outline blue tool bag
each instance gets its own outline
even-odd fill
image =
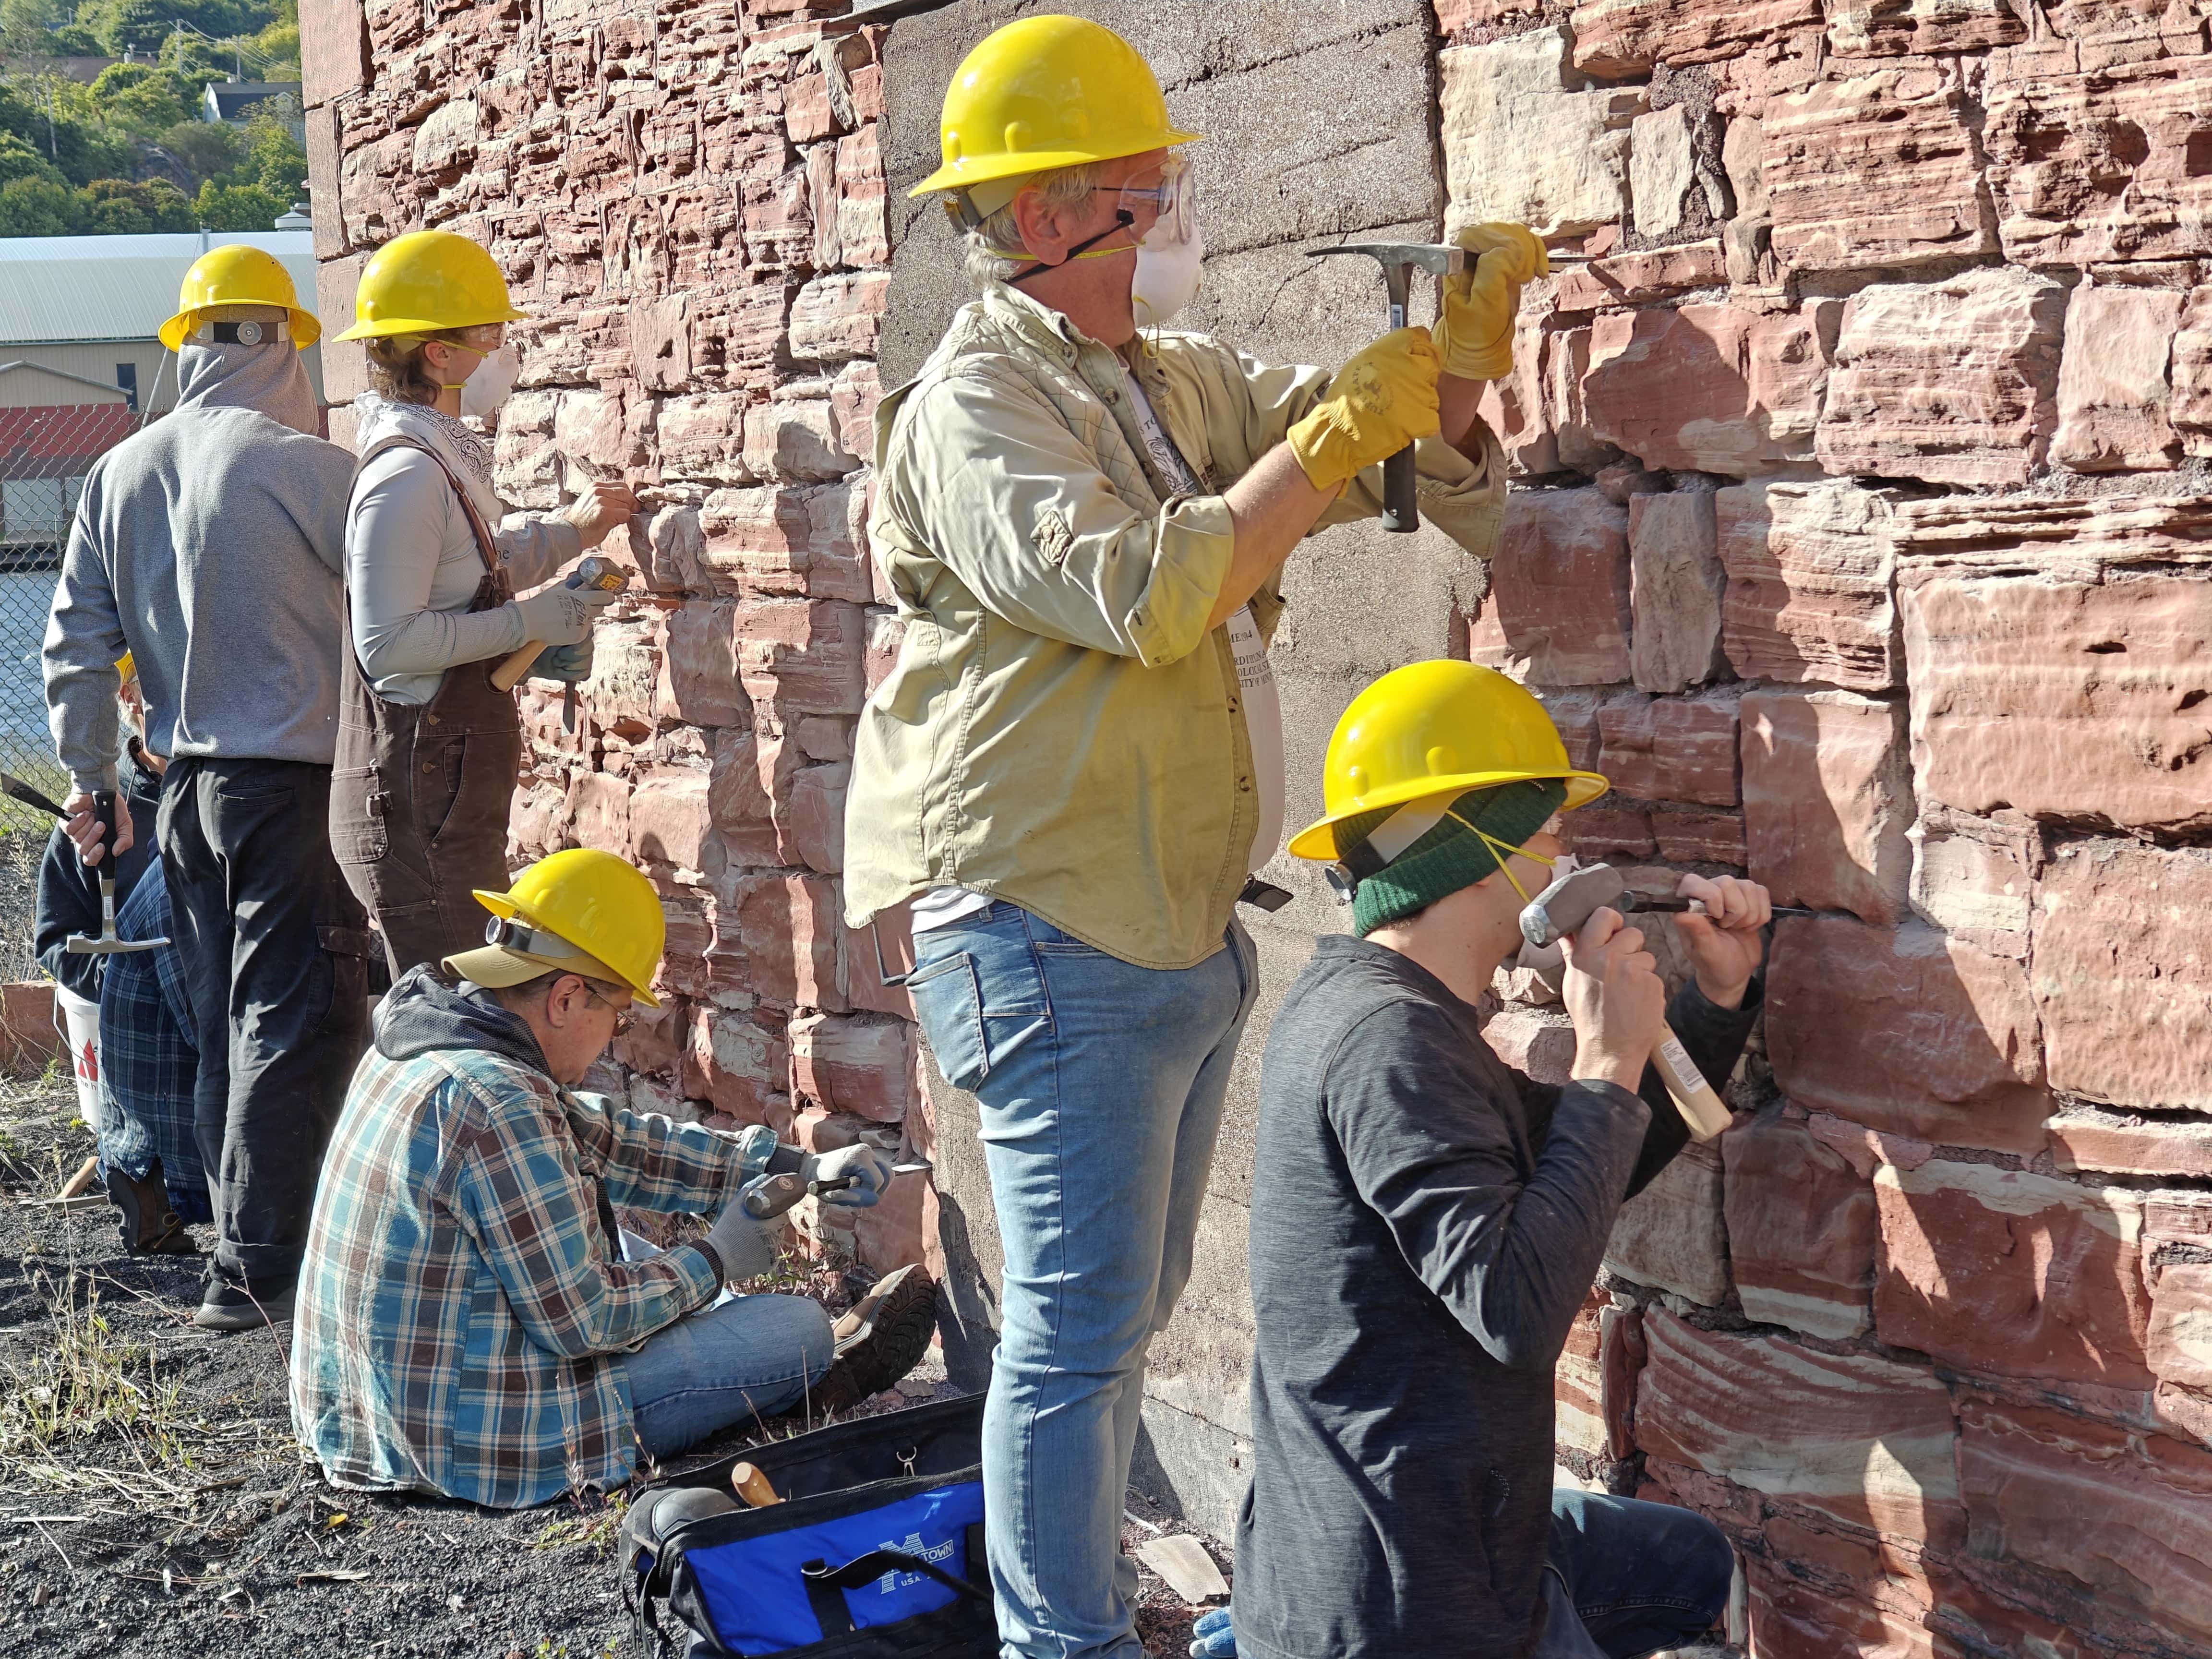
[[[622,1550],[625,1600],[636,1622],[640,1651],[667,1655],[680,1639],[684,1659],[771,1656],[825,1659],[991,1659],[998,1647],[983,1543],[980,1435],[983,1397],[979,1395],[841,1425],[748,1450],[651,1489],[634,1504],[624,1523]],[[760,1470],[783,1501],[750,1509],[732,1496],[732,1471],[742,1461]],[[683,1627],[673,1636],[662,1625],[656,1601]]]

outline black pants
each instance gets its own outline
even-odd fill
[[[211,1270],[225,1280],[275,1291],[293,1281],[303,1255],[319,1166],[366,1037],[364,921],[331,856],[327,827],[331,768],[306,763],[179,757],[167,769],[157,830],[168,879],[176,944],[185,967],[200,1051],[194,1121],[220,1237]]]

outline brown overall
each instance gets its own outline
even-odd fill
[[[340,724],[331,793],[331,827],[333,852],[349,886],[380,927],[392,975],[481,945],[489,913],[471,897],[472,888],[503,892],[508,884],[506,848],[509,811],[520,770],[521,736],[515,698],[489,684],[499,658],[450,666],[430,702],[416,707],[390,702],[376,694],[354,650],[348,595]],[[507,603],[513,593],[490,532],[461,484],[434,452],[410,443],[440,463],[467,514],[486,572],[469,608],[475,613]]]

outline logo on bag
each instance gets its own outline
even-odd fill
[[[955,1546],[950,1538],[937,1545],[926,1546],[920,1533],[916,1531],[909,1534],[904,1543],[884,1540],[877,1547],[884,1550],[895,1550],[942,1567],[951,1557]],[[889,1595],[923,1583],[927,1576],[918,1572],[895,1571],[885,1573],[878,1582],[882,1594]]]

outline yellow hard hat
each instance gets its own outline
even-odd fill
[[[321,336],[319,319],[299,305],[295,287],[289,274],[276,256],[246,245],[226,245],[203,254],[189,269],[179,290],[179,311],[160,327],[156,337],[170,350],[179,349],[210,308],[234,305],[258,305],[281,307],[289,314],[289,332],[295,349],[306,349]]]
[[[547,971],[563,970],[629,987],[636,1000],[657,1009],[660,1005],[647,988],[662,955],[666,922],[657,894],[644,874],[615,855],[597,849],[576,848],[554,853],[526,869],[506,894],[474,890],[474,897],[499,920],[488,929],[488,945],[445,958],[445,965],[477,984],[495,987],[522,983]]]
[[[941,166],[909,194],[965,190],[984,182],[1136,155],[1199,139],[1202,136],[1172,126],[1157,79],[1141,56],[1115,32],[1085,18],[1042,15],[1010,23],[986,37],[962,62],[946,94],[940,121]]]
[[[504,277],[489,252],[476,241],[452,231],[429,230],[405,234],[387,243],[373,256],[362,271],[356,291],[356,324],[335,337],[341,341],[444,331],[525,319],[527,315],[512,305]]]
[[[1326,862],[1341,858],[1335,830],[1341,822],[1389,807],[1533,779],[1563,779],[1567,791],[1563,811],[1585,805],[1610,787],[1603,775],[1574,769],[1549,714],[1532,693],[1501,673],[1463,660],[1432,660],[1409,665],[1381,677],[1355,697],[1335,726],[1324,758],[1324,817],[1291,839],[1288,850],[1299,858]]]

